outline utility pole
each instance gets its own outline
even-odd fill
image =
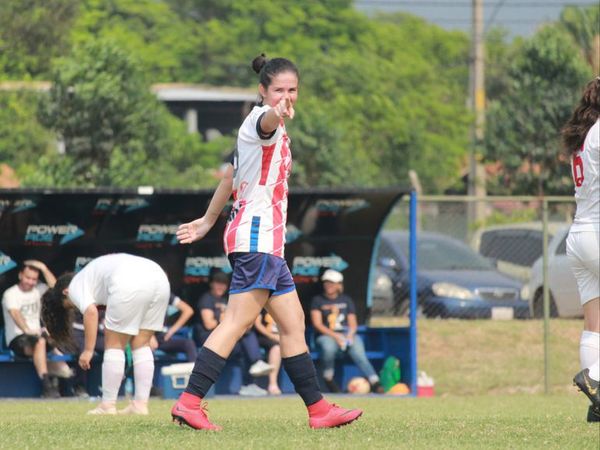
[[[486,195],[485,180],[485,170],[477,156],[477,150],[482,144],[484,137],[485,113],[484,45],[483,14],[483,0],[472,0],[472,50],[470,70],[470,107],[474,114],[475,120],[473,128],[469,157],[468,190],[468,196],[482,197]],[[475,221],[482,221],[485,217],[485,204],[481,201],[470,201],[469,206],[468,217],[470,225]]]

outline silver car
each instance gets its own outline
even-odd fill
[[[566,241],[570,227],[566,226],[559,229],[550,241],[548,247],[548,274],[550,301],[550,317],[581,317],[583,314],[576,281],[570,267],[570,263],[566,254]],[[537,318],[543,317],[543,258],[538,258],[532,267],[530,281],[524,289],[523,295],[529,298],[531,316]]]

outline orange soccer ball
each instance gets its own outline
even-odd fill
[[[366,378],[360,377],[354,377],[348,382],[347,387],[347,392],[354,394],[366,394],[370,392],[371,388],[370,384]]]
[[[402,383],[398,383],[391,387],[386,393],[388,394],[395,395],[406,395],[410,393],[410,389],[409,388],[406,384]]]

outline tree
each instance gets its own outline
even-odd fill
[[[491,183],[490,192],[497,194],[507,193],[519,195],[568,194],[571,188],[569,168],[561,154],[559,131],[569,116],[580,95],[581,87],[591,78],[591,72],[572,41],[559,26],[546,26],[523,44],[508,70],[508,82],[505,90],[489,101],[486,126],[486,160],[491,161],[501,161],[503,169],[500,175]]]
[[[595,74],[600,73],[600,4],[586,7],[570,6],[563,9],[559,20],[560,25],[566,29],[575,41],[579,47],[583,56],[592,69]]]
[[[135,56],[138,62],[151,78],[152,82],[183,81],[182,62],[186,54],[191,53],[196,45],[193,31],[189,22],[181,19],[164,0],[83,0],[80,6],[78,15],[72,29],[72,43],[79,46],[90,40],[101,39],[109,39],[122,49]]]
[[[53,135],[38,122],[36,116],[36,110],[37,94],[22,91],[18,92],[2,93],[0,97],[0,160],[14,168],[19,179],[26,178],[37,170],[37,164],[39,159],[56,152],[56,147]]]
[[[211,164],[218,165],[220,151],[231,143],[231,137],[214,144],[203,144],[180,132],[181,124],[167,114],[147,93],[148,81],[185,81],[217,85],[256,86],[257,78],[250,68],[250,60],[262,51],[270,57],[285,56],[296,62],[302,74],[297,118],[289,122],[295,161],[293,176],[297,185],[312,186],[360,185],[373,186],[408,183],[408,170],[416,170],[427,193],[437,193],[454,184],[466,159],[470,116],[466,108],[469,42],[464,32],[450,32],[403,13],[370,18],[354,9],[352,0],[253,0],[85,0],[78,3],[75,17],[64,33],[78,50],[63,49],[52,54],[70,56],[57,61],[54,87],[39,117],[63,138],[66,148],[65,156],[52,152],[39,160],[40,176],[27,179],[32,183],[50,182],[54,173],[68,174],[72,182],[84,185],[136,183],[151,176],[148,172],[160,175],[160,183],[205,183],[210,177],[197,175]]]
[[[169,114],[166,109],[151,93],[140,67],[132,57],[111,41],[92,41],[75,50],[73,56],[59,61],[49,96],[40,104],[40,120],[57,133],[64,143],[66,153],[39,161],[42,168],[40,176],[29,181],[33,184],[51,181],[54,172],[70,178],[56,180],[56,185],[97,186],[133,186],[143,184],[158,186],[181,186],[197,187],[208,183],[207,169],[218,164],[219,151],[212,147],[201,144],[197,137],[186,133],[183,123]]]
[[[456,181],[456,174],[464,160],[468,139],[468,115],[465,105],[467,82],[468,40],[464,33],[448,32],[407,15],[394,15],[371,19],[353,9],[351,0],[310,1],[258,0],[251,2],[231,0],[221,9],[214,7],[214,1],[190,0],[184,3],[196,5],[195,12],[185,18],[199,21],[195,30],[198,44],[185,62],[187,79],[204,83],[248,86],[257,84],[257,77],[249,68],[251,59],[263,50],[269,57],[284,56],[296,62],[301,72],[300,98],[297,118],[289,123],[295,161],[294,172],[295,182],[305,185],[388,185],[408,182],[408,169],[417,169],[428,192],[439,192]],[[206,4],[208,13],[201,13]],[[172,0],[171,5],[183,3]]]
[[[16,79],[39,78],[44,79],[49,73],[52,59],[67,53],[69,48],[69,32],[77,12],[78,0],[3,0],[0,4],[0,72],[4,77]]]

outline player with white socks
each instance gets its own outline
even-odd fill
[[[577,283],[584,314],[584,328],[580,342],[580,360],[582,370],[572,380],[588,397],[592,403],[588,412],[588,422],[600,422],[600,244],[600,77],[596,77],[586,87],[578,105],[562,131],[564,147],[570,154],[574,182],[575,186],[576,214],[567,239],[567,252]]]
[[[148,414],[148,402],[154,371],[154,359],[149,343],[154,332],[162,329],[170,292],[170,286],[166,275],[159,265],[149,259],[123,253],[106,255],[96,258],[75,275],[67,274],[60,277],[55,286],[44,295],[42,314],[48,330],[59,343],[69,344],[72,318],[71,310],[76,307],[83,314],[85,342],[84,349],[79,358],[79,365],[85,370],[89,369],[95,346],[98,327],[98,308],[106,307],[104,330],[105,349],[102,367],[102,402],[87,414]],[[117,396],[125,372],[125,346],[131,345],[134,373],[135,397],[127,407],[117,412],[116,407]]]

